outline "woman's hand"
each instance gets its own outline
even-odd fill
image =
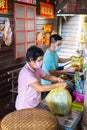
[[[59,82],[63,82],[65,81],[61,78],[57,78],[57,80],[55,81]]]
[[[66,88],[67,84],[66,82],[61,82],[57,83],[58,87]]]

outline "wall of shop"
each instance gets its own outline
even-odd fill
[[[0,111],[4,111],[4,110],[6,106],[6,104],[8,104],[10,100],[10,96],[11,82],[8,82],[8,77],[9,77],[7,73],[10,70],[16,69],[17,68],[23,66],[24,62],[24,58],[19,59],[15,59],[15,46],[14,31],[14,9],[13,11],[14,4],[12,0],[9,0],[8,3],[8,14],[0,14],[0,24],[2,28],[2,33],[5,25],[5,19],[8,18],[9,18],[11,26],[11,27],[13,33],[12,44],[9,46],[5,45],[5,42],[3,40],[3,35],[0,35]]]
[[[8,18],[9,18],[10,22],[13,35],[12,36],[12,44],[8,46],[9,45],[5,45],[5,42],[3,40],[3,34],[1,35],[0,33],[0,113],[3,113],[10,102],[11,98],[11,94],[10,90],[12,86],[11,81],[8,80],[11,79],[11,74],[8,75],[9,72],[22,67],[23,66],[25,62],[25,57],[16,59],[15,56],[15,46],[14,29],[14,2],[12,0],[8,0],[8,14],[0,14],[0,24],[2,28],[2,33],[5,25],[5,19]],[[54,17],[54,19],[46,18],[44,18],[40,17],[39,3],[40,1],[38,0],[37,7],[36,25],[36,32],[42,32],[44,36],[45,35],[43,31],[43,26],[47,24],[52,26],[52,30],[56,30],[57,32],[57,17]],[[45,52],[45,49],[48,47],[43,44],[40,46]],[[51,4],[55,5],[54,1],[51,1]],[[43,2],[47,2],[44,0],[43,0]],[[17,83],[17,80],[16,81]]]
[[[49,18],[41,17],[40,14],[40,9],[38,7],[40,6],[40,2],[46,2],[46,0],[38,0],[37,7],[37,12],[36,25],[36,31],[37,33],[40,32],[43,34],[43,38],[46,34],[43,29],[44,25],[50,25],[51,26],[51,30],[50,34],[54,29],[57,33],[58,28],[57,23],[57,19],[58,19],[56,15],[56,7],[57,1],[56,3],[57,0],[54,1],[50,0],[49,1],[48,5],[49,4],[55,5],[54,6],[54,10],[55,8],[54,14],[54,18]],[[38,46],[40,47],[45,51],[47,47],[47,45],[46,47],[43,43],[42,46]]]
[[[70,16],[62,16],[58,18],[61,18],[61,34],[63,38],[62,42],[61,51],[57,54],[59,54],[59,56],[64,58],[65,56],[65,58],[73,56],[78,56],[77,50],[79,49],[80,40],[81,30],[81,15],[74,15]]]

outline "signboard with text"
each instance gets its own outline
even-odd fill
[[[36,4],[36,0],[14,0],[16,1],[26,3],[32,4]]]
[[[41,2],[40,3],[40,15],[41,17],[50,18],[54,18],[54,6],[53,5]]]
[[[4,14],[8,13],[8,11],[7,0],[0,0],[0,14]]]

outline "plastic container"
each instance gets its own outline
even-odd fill
[[[73,93],[77,102],[79,102],[83,103],[84,101],[84,94],[80,94],[75,91]]]
[[[81,111],[85,110],[84,109],[84,104],[79,102],[73,101],[72,104],[72,110]]]

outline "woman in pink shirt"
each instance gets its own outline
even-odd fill
[[[57,77],[51,75],[47,75],[41,68],[42,60],[44,54],[42,50],[39,48],[35,46],[31,46],[27,51],[26,55],[26,59],[27,63],[25,65],[21,70],[18,77],[18,94],[16,99],[16,103],[15,105],[17,110],[28,108],[34,108],[38,106],[40,104],[41,100],[41,92],[49,91],[57,87],[63,87],[65,88],[67,84],[61,79]],[[42,85],[41,82],[41,78],[47,80],[54,82],[54,84],[48,85]]]

